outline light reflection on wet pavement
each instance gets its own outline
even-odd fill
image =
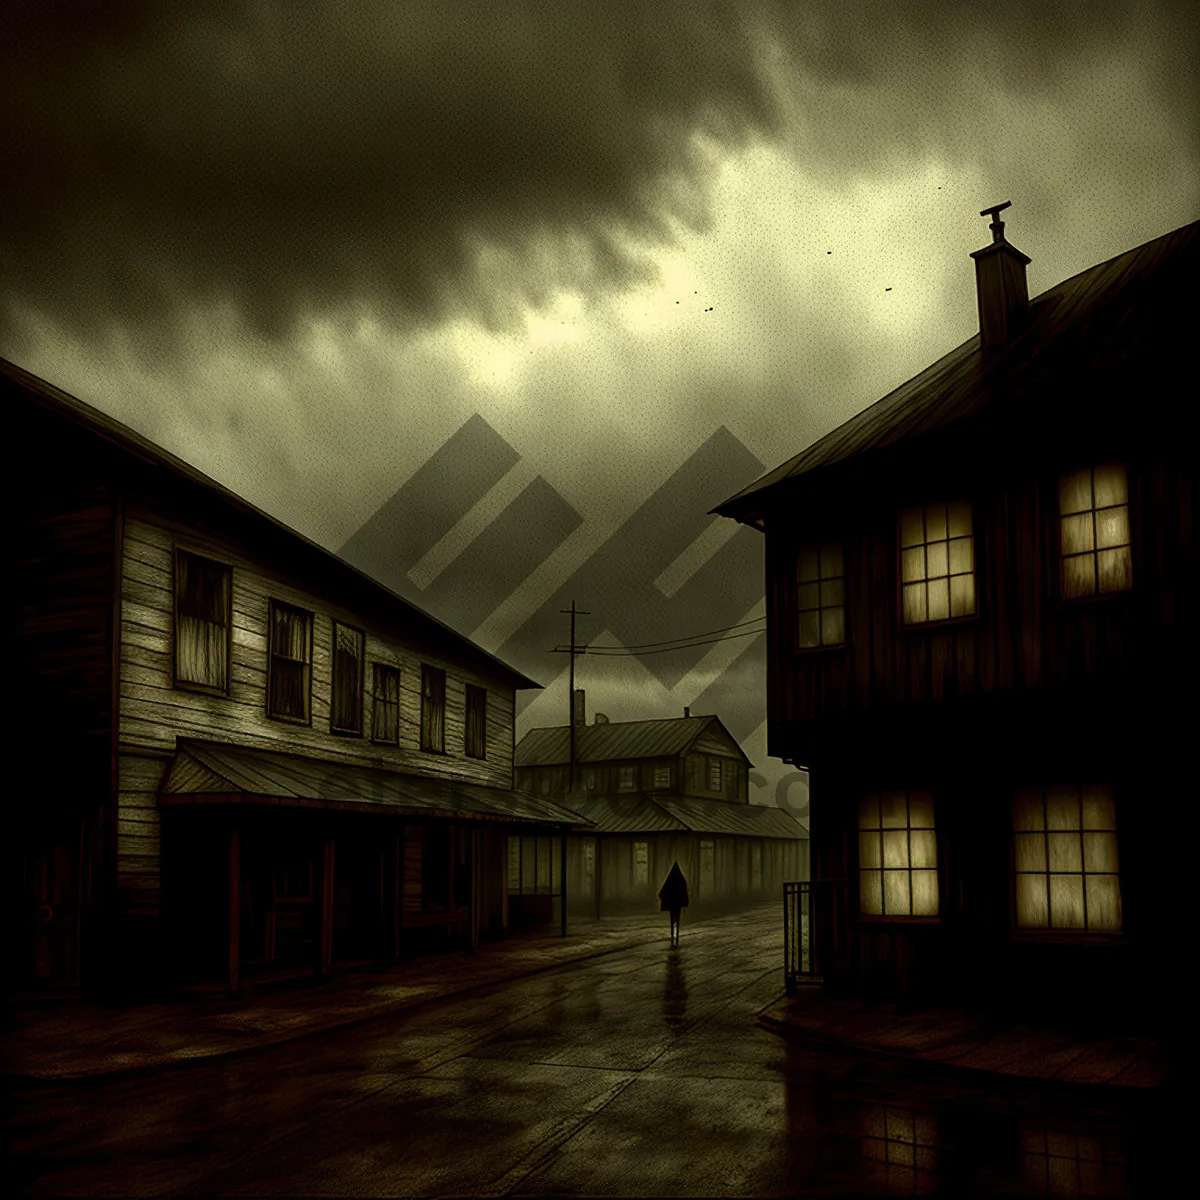
[[[782,990],[775,906],[744,918],[685,928],[681,949],[647,945],[351,1028],[212,1063],[104,1085],[28,1088],[10,1099],[10,1173],[29,1194],[452,1195],[456,1194],[785,1195],[810,1193],[992,1195],[1146,1195],[1175,1193],[1172,1129],[1179,1119],[1162,1098],[1112,1088],[1100,1095],[999,1086],[983,1077],[960,1086],[912,1074],[909,1068],[793,1046],[755,1023],[755,1014]]]

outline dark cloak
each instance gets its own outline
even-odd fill
[[[687,882],[676,860],[658,894],[660,901],[660,911],[676,911],[688,906],[689,900]]]

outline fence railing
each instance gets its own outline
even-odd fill
[[[790,994],[801,983],[823,982],[823,972],[835,965],[845,956],[845,885],[843,880],[785,882],[783,886],[784,919],[785,987]],[[823,956],[833,955],[830,963],[823,962]]]

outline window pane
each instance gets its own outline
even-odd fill
[[[1018,926],[1026,928],[1047,928],[1049,924],[1049,916],[1047,900],[1047,878],[1043,875],[1018,875],[1016,879],[1016,905]]]
[[[806,612],[802,612],[799,617],[799,644],[802,649],[820,645],[820,615],[817,610]]]
[[[936,868],[936,834],[931,831],[914,830],[910,835],[910,843],[911,865],[915,868]]]
[[[816,583],[799,585],[797,592],[797,606],[800,611],[819,608],[820,598],[820,585]]]
[[[931,580],[928,585],[928,617],[930,621],[944,620],[949,618],[950,614],[948,579],[944,578]]]
[[[932,829],[934,825],[934,814],[932,794],[924,790],[911,790],[909,794],[909,823],[914,828],[921,828]]]
[[[1095,574],[1095,557],[1090,553],[1068,558],[1063,560],[1063,593],[1065,598],[1071,598],[1094,594],[1096,585]]]
[[[860,798],[859,807],[859,827],[865,829],[880,829],[880,806],[878,794],[871,793]]]
[[[950,580],[951,612],[951,617],[969,616],[975,612],[975,582],[973,574],[952,576]]]
[[[882,827],[887,828],[906,828],[908,824],[907,795],[904,791],[883,793],[881,805]]]
[[[1015,796],[1013,813],[1014,823],[1013,827],[1017,830],[1041,830],[1045,828],[1041,789],[1024,789]]]
[[[1015,833],[1015,869],[1019,872],[1045,872],[1047,868],[1045,841],[1045,835],[1041,833]]]
[[[936,870],[913,870],[912,875],[912,915],[917,916],[936,916],[938,912],[938,879]]]
[[[901,547],[918,546],[924,542],[924,529],[921,508],[906,510],[901,516]]]
[[[1108,464],[1096,467],[1094,474],[1094,495],[1096,508],[1102,508],[1114,505],[1127,503],[1128,499],[1126,473],[1122,465]]]
[[[884,870],[884,886],[883,906],[885,915],[911,915],[910,892],[910,878],[908,870]]]
[[[1083,834],[1084,869],[1088,872],[1103,872],[1114,873],[1118,871],[1117,843],[1115,832],[1096,832]]]
[[[1081,843],[1079,834],[1074,832],[1060,833],[1051,833],[1047,835],[1048,842],[1049,870],[1053,872],[1077,872],[1082,871]]]
[[[923,622],[926,618],[926,596],[925,591],[926,585],[922,583],[906,584],[903,590],[903,615],[905,623],[911,624]]]
[[[948,505],[948,513],[949,535],[953,538],[972,534],[972,524],[970,504],[964,501],[957,501]]]
[[[822,645],[839,645],[845,640],[845,632],[844,609],[839,606],[822,611],[821,615],[822,637]]]
[[[877,832],[859,832],[859,868],[878,868],[882,867],[881,835]]]
[[[1080,806],[1078,788],[1049,788],[1046,794],[1047,829],[1056,830],[1078,830],[1080,826]]]
[[[841,579],[824,582],[820,585],[820,602],[822,607],[833,607],[842,605],[844,600],[844,585]]]
[[[1084,469],[1064,476],[1060,480],[1059,491],[1060,511],[1063,515],[1087,511],[1092,508],[1092,489],[1090,469]]]
[[[816,581],[819,577],[818,549],[814,546],[806,546],[799,551],[797,563],[797,577],[799,582]]]
[[[273,654],[297,661],[308,662],[308,614],[282,605],[276,605],[274,609],[274,620],[272,646]]]
[[[225,688],[227,683],[227,631],[225,626],[181,615],[176,620],[176,677],[179,681],[194,683],[216,688]]]
[[[1128,508],[1124,506],[1101,510],[1096,513],[1096,547],[1101,549],[1127,545],[1130,540],[1129,533]]]
[[[880,871],[870,870],[860,872],[860,904],[861,912],[868,915],[882,915],[882,877]]]
[[[1132,586],[1131,562],[1129,546],[1116,549],[1100,551],[1097,555],[1099,580],[1099,591],[1104,592],[1124,590]]]
[[[1075,516],[1069,516],[1062,519],[1062,551],[1064,555],[1074,555],[1094,549],[1093,532],[1094,515],[1089,512]]]
[[[1116,828],[1114,803],[1111,789],[1107,787],[1084,787],[1082,793],[1083,828],[1093,830],[1112,830]]]
[[[1058,875],[1050,874],[1049,879],[1051,926],[1055,928],[1080,929],[1084,928],[1083,900],[1083,881],[1080,875]]]
[[[917,547],[913,549],[903,550],[901,558],[902,580],[905,584],[926,578],[925,561],[925,547]]]
[[[821,574],[823,578],[839,577],[844,574],[842,546],[840,542],[828,542],[821,547]]]
[[[1103,876],[1090,876],[1086,879],[1088,928],[1093,930],[1109,932],[1119,931],[1121,927],[1121,910],[1118,880],[1116,876],[1105,875]]]
[[[905,868],[909,866],[908,855],[908,833],[905,829],[883,832],[883,841],[884,867],[889,868]]]
[[[304,719],[307,715],[307,669],[305,664],[276,658],[272,663],[270,675],[270,698],[272,715]]]
[[[943,502],[925,506],[925,540],[929,542],[947,539],[947,525],[946,506]]]
[[[926,551],[926,575],[931,579],[948,575],[948,543],[940,541],[929,544]]]

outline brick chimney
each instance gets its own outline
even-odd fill
[[[573,696],[573,724],[578,729],[584,727],[586,723],[585,696],[585,691],[582,689],[575,689]]]
[[[1026,267],[1031,260],[1007,241],[1004,236],[1004,224],[998,215],[1012,203],[1006,202],[980,212],[981,216],[991,215],[992,244],[970,255],[975,261],[981,344],[985,349],[1001,346],[1013,339],[1022,329],[1028,310]]]
[[[690,707],[684,706],[684,717],[689,719],[690,715]]]

